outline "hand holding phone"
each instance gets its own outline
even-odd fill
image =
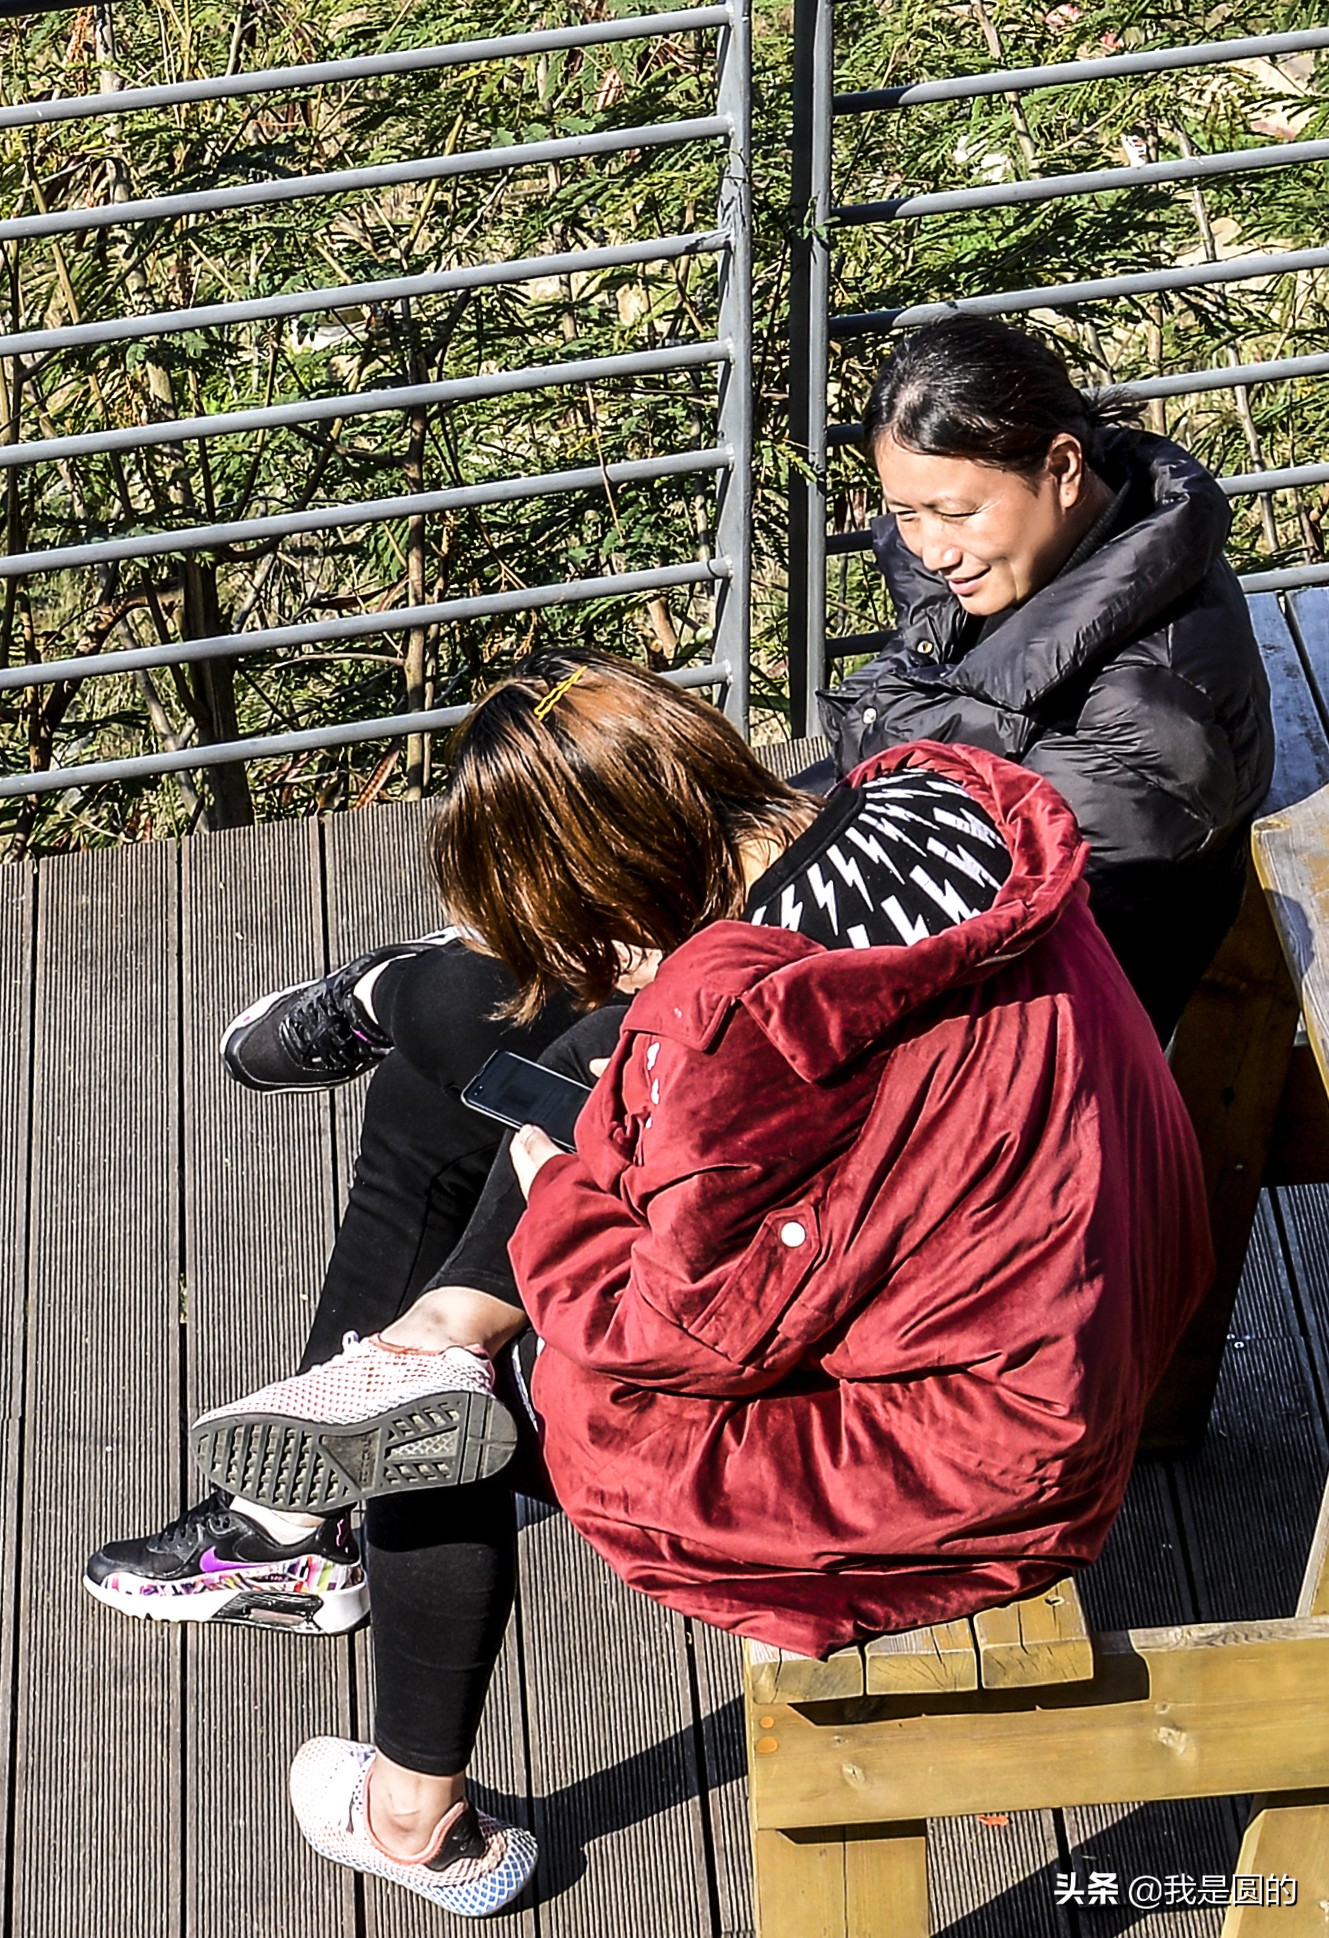
[[[508,1051],[495,1051],[461,1092],[462,1102],[470,1107],[515,1129],[533,1123],[543,1130],[561,1151],[574,1151],[576,1120],[591,1088]]]
[[[529,1200],[531,1189],[536,1177],[548,1162],[560,1154],[560,1148],[538,1125],[527,1125],[514,1133],[509,1152],[509,1158],[524,1199]]]

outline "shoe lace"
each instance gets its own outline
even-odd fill
[[[341,1050],[373,1040],[363,1028],[359,1028],[348,1009],[349,989],[344,987],[345,977],[335,975],[314,983],[304,996],[290,1008],[280,1028],[292,1047],[306,1060],[317,1063],[325,1057],[329,1049]]]
[[[226,1533],[231,1521],[230,1497],[224,1491],[216,1490],[191,1507],[157,1533],[149,1537],[146,1544],[150,1552],[183,1553],[194,1544],[201,1533],[216,1537]]]

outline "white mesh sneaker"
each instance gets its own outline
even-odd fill
[[[446,1814],[425,1853],[410,1863],[391,1856],[376,1843],[369,1824],[366,1803],[369,1773],[375,1754],[372,1746],[324,1736],[303,1744],[290,1771],[290,1795],[294,1811],[306,1840],[323,1856],[353,1869],[389,1880],[460,1916],[479,1917],[497,1911],[519,1895],[536,1867],[537,1845],[525,1829],[504,1825],[463,1801]]]
[[[191,1452],[204,1473],[226,1492],[279,1510],[326,1514],[371,1497],[408,1490],[465,1484],[491,1476],[509,1462],[516,1444],[516,1425],[507,1409],[493,1395],[493,1367],[486,1356],[456,1347],[434,1352],[388,1345],[375,1335],[363,1341],[348,1333],[343,1351],[327,1362],[202,1416],[190,1431]]]

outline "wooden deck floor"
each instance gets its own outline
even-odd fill
[[[83,1556],[104,1539],[157,1527],[198,1494],[181,1449],[186,1418],[291,1362],[307,1321],[353,1152],[358,1086],[327,1097],[257,1097],[225,1081],[214,1050],[219,1025],[252,994],[429,923],[416,809],[379,808],[354,816],[106,852],[0,871],[0,980],[8,1025],[0,1034],[0,1234],[12,1270],[0,1331],[3,1698],[0,1775],[8,1821],[5,1930],[32,1938],[420,1938],[449,1924],[404,1894],[336,1871],[304,1848],[283,1795],[289,1758],[308,1734],[367,1732],[367,1634],[347,1641],[217,1627],[179,1633],[95,1606],[78,1586]],[[735,1645],[622,1590],[557,1515],[541,1514],[523,1530],[520,1604],[476,1766],[481,1793],[534,1826],[544,1849],[536,1900],[492,1927],[529,1938],[734,1938],[751,1931]],[[1271,1615],[1292,1610],[1326,1464],[1329,1429],[1329,1195],[1304,1189],[1266,1200],[1252,1247],[1212,1431],[1198,1458],[1139,1465],[1126,1514],[1083,1592],[1098,1625]],[[1232,1870],[1239,1808],[1228,1802],[953,1821],[938,1829],[935,1928],[955,1938],[1111,1938],[1118,1932],[1186,1938],[1218,1932],[1218,1910],[1057,1909],[1053,1876],[1071,1861],[1128,1877]]]

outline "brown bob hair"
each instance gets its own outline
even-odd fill
[[[457,731],[449,749],[449,775],[431,828],[429,857],[448,913],[510,970],[518,989],[508,1013],[525,1022],[560,989],[589,1009],[609,999],[623,971],[616,944],[668,953],[709,921],[741,916],[746,893],[739,849],[744,839],[793,832],[809,801],[762,767],[723,715],[657,676],[588,651],[542,652],[489,692]]]

